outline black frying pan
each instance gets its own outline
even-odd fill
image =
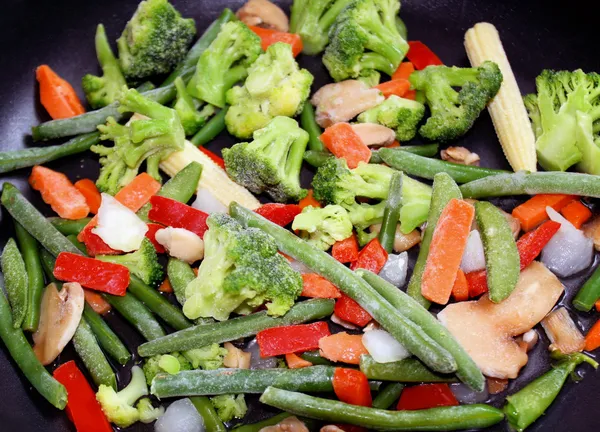
[[[563,2],[515,0],[405,0],[400,13],[409,29],[409,39],[425,41],[448,65],[468,66],[462,41],[465,31],[478,21],[490,21],[498,27],[506,50],[523,93],[534,91],[534,79],[543,68],[566,69],[581,69],[600,72],[598,25],[600,3],[596,0]],[[46,62],[77,88],[83,74],[98,71],[93,42],[96,24],[103,22],[110,38],[116,39],[136,7],[138,0],[77,1],[73,0],[4,0],[0,17],[0,34],[2,57],[0,68],[0,150],[17,149],[32,144],[29,134],[30,126],[49,119],[38,101],[34,75],[35,66]],[[65,414],[53,408],[31,388],[3,347],[0,351],[0,431],[39,431],[54,432],[75,430]],[[528,430],[535,431],[595,431],[600,429],[598,425],[600,375],[586,366],[581,368],[586,377],[581,383],[569,382],[547,414]],[[508,168],[488,115],[485,111],[471,132],[458,142],[481,155],[482,166]],[[200,33],[226,6],[236,10],[244,1],[172,0],[184,16],[195,18]],[[500,407],[506,394],[516,391],[548,368],[546,338],[531,353],[529,363],[506,392],[492,398],[491,403]],[[98,168],[97,160],[84,153],[48,165],[67,173],[73,180],[82,176],[95,178]],[[141,343],[140,336],[118,316],[109,316],[109,323],[131,347]],[[29,169],[0,177],[0,182],[11,180],[41,209],[49,210],[25,184]],[[316,75],[314,89],[327,82],[328,76],[319,59],[300,56],[300,64]],[[252,398],[248,398],[251,407],[249,417],[253,422],[269,415],[270,411]],[[567,290],[566,305],[589,273],[564,280]],[[13,231],[5,210],[0,215],[0,245],[4,244]],[[234,142],[231,137],[221,137],[207,147],[217,150]],[[588,329],[599,314],[577,316],[584,330]],[[75,356],[68,348],[59,358],[59,364]],[[153,427],[139,424],[129,429],[133,431],[151,431]],[[128,367],[118,375],[121,382],[127,383],[129,379]],[[504,423],[491,430],[502,431],[509,429]],[[509,200],[501,204],[511,207],[515,201]],[[291,1],[282,1],[287,11]],[[304,172],[305,182],[311,173]]]

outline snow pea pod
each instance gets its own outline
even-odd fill
[[[13,326],[17,329],[21,327],[27,313],[28,303],[28,276],[24,262],[20,252],[14,239],[10,237],[3,250],[0,259],[1,268],[4,278],[6,286],[6,290],[12,311]]]
[[[28,279],[28,287],[27,292],[28,296],[27,305],[27,311],[22,325],[22,329],[33,332],[36,331],[39,323],[42,294],[45,286],[44,281],[44,274],[39,255],[38,243],[19,223],[15,223],[15,232],[19,248],[22,254]]]
[[[116,377],[97,341],[86,319],[82,318],[76,330],[72,340],[74,348],[86,367],[95,384],[98,386],[102,384],[117,389]]]
[[[427,383],[442,382],[452,382],[456,381],[455,377],[451,375],[443,375],[434,373],[418,360],[413,358],[409,358],[395,362],[387,363],[376,363],[370,355],[362,355],[360,361],[360,369],[369,379],[408,383],[418,383],[423,382]]]

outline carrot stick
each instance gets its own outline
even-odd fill
[[[320,208],[321,204],[314,198],[312,189],[309,189],[307,194],[305,198],[301,199],[298,204],[302,210],[306,207],[310,206]]]
[[[452,297],[457,301],[465,301],[469,299],[469,288],[465,274],[460,268],[457,273],[455,281],[452,290]]]
[[[403,79],[408,80],[410,76],[415,70],[414,66],[412,62],[402,62],[394,73],[391,78],[392,80]]]
[[[294,58],[302,51],[303,47],[302,40],[298,34],[288,33],[260,27],[256,26],[248,26],[261,40],[261,47],[265,52],[270,45],[278,42],[282,42],[291,45]]]
[[[320,139],[328,150],[336,157],[345,159],[349,168],[352,169],[357,167],[359,162],[368,162],[371,156],[371,151],[364,143],[358,134],[354,131],[349,123],[337,123],[325,129]]]
[[[546,211],[546,207],[551,206],[554,210],[559,211],[571,202],[577,198],[571,195],[557,194],[539,194],[534,196],[524,203],[518,206],[513,210],[512,215],[520,221],[522,229],[525,231],[530,231],[548,218]]]
[[[382,92],[383,96],[387,98],[392,95],[403,97],[410,88],[410,82],[405,79],[396,79],[391,81],[385,82],[374,87]]]
[[[315,273],[306,273],[302,274],[303,284],[303,289],[300,296],[315,298],[340,298],[342,295],[338,288],[326,279]]]
[[[75,188],[84,196],[90,210],[90,213],[95,214],[97,213],[101,203],[101,196],[95,184],[92,180],[88,179],[82,179],[74,183]]]
[[[84,294],[85,300],[95,312],[101,315],[108,313],[111,309],[111,305],[99,294],[93,291],[88,289],[84,289]]]
[[[586,222],[592,217],[592,212],[583,204],[578,200],[574,200],[561,209],[561,214],[578,229]]]
[[[75,187],[65,174],[37,165],[33,167],[32,172],[29,178],[29,182],[32,188],[40,192],[43,200],[62,218],[75,220],[83,218],[87,216],[90,210],[85,198]]]
[[[446,304],[450,297],[457,275],[475,212],[473,205],[459,199],[452,199],[443,210],[433,235],[426,265],[424,270],[421,288],[422,295],[430,301],[440,304]]]
[[[289,354],[285,354],[285,357],[288,368],[291,369],[302,368],[311,366],[314,365],[310,362],[293,353]]]
[[[336,333],[336,334],[324,337],[319,340],[319,347],[321,356],[335,362],[341,362],[351,364],[359,364],[361,355],[368,353],[362,342],[362,335],[351,335],[344,332]]]
[[[600,347],[600,320],[598,320],[592,327],[589,331],[585,338],[585,351],[592,351]]]
[[[36,77],[39,83],[41,102],[53,119],[60,119],[72,117],[83,114],[85,110],[73,88],[70,84],[59,76],[47,65],[41,65],[36,70]]]

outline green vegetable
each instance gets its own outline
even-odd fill
[[[50,283],[54,283],[60,285],[61,283],[54,277],[53,272],[55,264],[55,258],[45,249],[40,247],[39,251],[41,264],[47,281]]]
[[[412,353],[418,357],[434,370],[446,373],[455,372],[457,365],[449,353],[391,305],[366,282],[351,270],[326,253],[315,249],[290,232],[276,225],[233,202],[230,207],[230,212],[233,217],[247,226],[259,228],[274,238],[280,251],[299,261],[330,281],[372,315],[375,320],[379,323]]]
[[[408,35],[407,30],[407,28],[403,20],[398,16],[396,16],[395,21],[396,27],[399,33],[402,37],[403,39],[408,40],[407,35]]]
[[[363,72],[364,74],[355,79],[364,83],[370,88],[376,86],[380,83],[381,74],[377,71],[376,70],[372,70],[368,72]]]
[[[322,151],[306,150],[303,156],[304,161],[310,165],[314,167],[318,168],[322,166],[330,159],[335,158],[332,154],[326,151]],[[310,147],[310,140],[309,145]]]
[[[434,373],[418,360],[413,358],[409,358],[399,361],[384,364],[375,362],[370,355],[362,355],[360,361],[360,370],[370,379],[398,382],[413,383],[418,383],[423,382],[427,383],[436,382],[452,382],[457,380],[451,375],[445,375]]]
[[[268,387],[260,398],[261,402],[297,415],[318,419],[331,423],[353,424],[371,429],[382,430],[407,431],[411,430],[446,431],[467,429],[484,428],[498,423],[504,419],[503,412],[489,405],[477,404],[436,408],[412,411],[390,411],[352,405],[337,401],[319,398],[272,387]]]
[[[159,406],[158,408],[155,408],[149,398],[145,397],[140,399],[136,405],[136,408],[139,413],[139,421],[143,423],[147,424],[151,423],[156,420],[164,414],[165,410],[163,406]]]
[[[182,306],[185,302],[185,291],[188,284],[195,279],[195,275],[190,265],[185,262],[172,257],[170,257],[167,266],[167,274],[177,300]]]
[[[213,405],[208,397],[198,396],[189,398],[202,418],[207,432],[227,432],[227,428],[226,428],[216,412]]]
[[[374,231],[366,230],[358,230],[357,233],[357,240],[359,244],[360,247],[364,247],[367,244],[372,240],[378,237],[379,233],[375,230]],[[374,223],[378,223],[382,221],[383,214],[380,219],[379,218],[377,222],[372,222]]]
[[[385,386],[377,395],[373,400],[372,405],[373,408],[384,409],[389,409],[399,398],[404,388],[404,385],[400,383],[390,383]]]
[[[388,253],[392,253],[394,243],[396,230],[400,215],[402,204],[402,173],[396,171],[393,175],[390,182],[390,188],[387,199],[380,231],[379,234],[379,240],[381,245]]]
[[[246,316],[231,319],[227,321],[207,324],[176,332],[156,340],[140,345],[138,349],[139,356],[145,357],[176,351],[183,351],[205,346],[209,344],[226,342],[254,335],[260,331],[268,328],[302,323],[323,318],[332,314],[334,302],[328,299],[316,299],[296,303],[283,317],[277,318],[269,316],[265,310]]]
[[[322,152],[324,151],[331,156],[324,146],[320,139],[320,135],[322,134],[322,130],[315,120],[315,113],[313,105],[310,103],[305,103],[302,111],[300,115],[300,125],[309,135],[308,147],[310,151],[317,152]],[[306,151],[305,156],[306,158]]]
[[[507,171],[459,164],[421,156],[404,151],[400,148],[383,148],[377,151],[384,162],[393,168],[402,171],[407,174],[422,178],[433,179],[437,173],[444,172],[448,174],[456,183],[467,183],[482,178],[499,174],[507,173]]]
[[[229,107],[225,106],[204,125],[190,140],[194,145],[198,146],[202,146],[210,142],[217,136],[225,129],[225,117],[227,113],[228,108]]]
[[[510,227],[506,219],[499,209],[489,202],[479,201],[475,203],[476,217],[484,247],[489,297],[492,302],[499,303],[508,297],[515,288],[519,278],[520,270],[520,256]]]
[[[3,249],[0,261],[2,273],[4,276],[8,298],[12,309],[13,327],[19,329],[22,325],[26,316],[28,308],[28,286],[29,284],[28,275],[23,258],[14,239],[10,238]]]
[[[82,318],[74,334],[72,341],[75,350],[83,362],[94,382],[97,386],[104,385],[117,389],[117,384],[116,377],[112,369],[100,347],[86,319]]]
[[[600,137],[597,130],[598,122],[594,123],[592,115],[579,111],[576,113],[577,123],[577,145],[582,154],[581,160],[576,166],[577,170],[583,172],[596,175],[600,175],[600,165],[598,162],[600,159]]]
[[[496,63],[487,61],[477,68],[465,68],[442,66],[432,66],[412,73],[409,79],[413,88],[424,92],[426,102],[431,112],[431,116],[419,130],[420,135],[429,140],[449,141],[461,137],[470,129],[481,112],[498,91],[503,79],[501,71]],[[457,92],[455,88],[461,88]]]
[[[321,357],[319,352],[318,350],[316,351],[307,351],[300,354],[300,357],[310,362],[314,365],[321,365],[330,366],[332,363],[328,360],[323,357]]]
[[[425,108],[423,104],[409,99],[401,98],[395,95],[391,95],[383,103],[360,114],[357,119],[359,123],[376,123],[395,130],[396,134],[396,139],[403,142],[408,141],[414,138],[416,134],[418,125],[425,114]]]
[[[533,130],[536,140],[541,136],[543,132],[543,128],[541,122],[541,113],[538,104],[537,95],[534,93],[523,96],[523,101],[527,111],[530,119],[532,123]]]
[[[599,266],[578,291],[572,302],[573,306],[579,311],[588,312],[593,308],[597,300],[600,299],[600,268]]]
[[[200,102],[195,101],[187,91],[184,81],[181,77],[177,77],[174,82],[177,92],[177,96],[176,101],[173,107],[177,113],[180,119],[185,132],[186,136],[194,135],[207,121],[215,112],[215,109],[213,105],[207,104],[199,111]]]
[[[558,355],[559,362],[548,372],[534,380],[518,392],[507,397],[507,403],[504,408],[508,422],[514,429],[520,432],[524,430],[538,419],[552,403],[558,395],[568,376],[572,374],[578,365],[585,362],[597,369],[598,363],[586,355],[581,353],[574,353],[569,355]]]
[[[166,0],[147,0],[141,2],[133,16],[127,24],[121,36],[117,41],[120,66],[128,80],[137,81],[157,75],[169,73],[175,67],[185,58],[189,45],[196,33],[195,23],[193,19],[183,19],[178,11]]]
[[[104,299],[106,300],[147,340],[153,340],[165,336],[165,332],[149,310],[131,293],[127,293],[123,296],[116,296],[108,294],[103,294]]]
[[[131,357],[131,355],[119,338],[99,315],[86,303],[84,307],[83,316],[97,340],[102,349],[107,353],[116,361],[121,365],[125,365]]]
[[[211,317],[221,321],[227,320],[232,311],[253,310],[266,302],[268,314],[276,316],[284,315],[290,308],[302,290],[302,279],[299,273],[291,268],[288,261],[278,252],[275,242],[266,234],[258,230],[245,228],[238,222],[226,214],[214,213],[207,219],[208,230],[204,237],[205,256],[199,268],[197,278],[187,286],[185,294],[186,300],[183,306],[183,312],[188,318]]]
[[[353,226],[347,211],[342,207],[338,205],[328,205],[322,208],[317,208],[310,206],[304,208],[302,212],[295,217],[292,226],[294,232],[300,231],[300,235],[307,243],[316,248],[324,251],[328,250],[338,241],[344,240],[352,235]]]
[[[333,388],[332,379],[335,368],[330,366],[312,366],[298,369],[284,369],[280,368],[268,369],[231,369],[183,371],[176,375],[161,374],[156,376],[152,382],[151,393],[159,398],[171,397],[217,395],[235,393],[261,394],[269,385],[289,390],[312,392],[331,392]]]
[[[122,265],[128,268],[132,274],[138,277],[144,283],[151,286],[156,287],[162,282],[164,274],[162,266],[158,261],[158,256],[155,248],[151,241],[145,237],[137,251],[122,255],[98,255],[95,258],[101,261],[114,263]]]
[[[65,219],[58,217],[51,217],[47,219],[52,223],[52,224],[59,232],[65,236],[72,235],[78,235],[89,222],[92,219],[88,217],[76,220]]]
[[[302,159],[309,137],[308,133],[301,129],[296,121],[287,117],[274,117],[264,128],[257,130],[253,133],[253,141],[239,143],[229,148],[225,148],[222,152],[227,172],[232,179],[256,194],[267,192],[276,202],[297,201],[306,196],[307,191],[300,186],[300,172],[302,165]]]
[[[182,370],[191,370],[192,366],[188,360],[180,352],[172,352],[174,353],[153,356],[145,359],[142,367],[147,384],[151,385],[152,381],[156,375],[166,372],[171,373],[168,369],[170,365],[175,369],[177,369],[177,373]]]
[[[90,106],[94,109],[102,108],[116,101],[126,85],[126,81],[120,68],[119,64],[112,51],[103,24],[98,24],[95,37],[95,46],[97,57],[104,75],[100,77],[89,74],[85,75],[82,79],[82,87],[85,93]]]
[[[84,243],[83,243],[78,240],[76,235],[71,234],[66,236],[69,241],[76,247],[85,255],[87,255],[87,249]]]
[[[444,208],[450,200],[454,198],[458,199],[462,198],[461,192],[456,184],[448,174],[444,173],[440,173],[434,176],[431,204],[425,230],[423,234],[418,257],[415,263],[413,273],[410,279],[407,289],[407,294],[413,298],[425,308],[429,308],[430,302],[421,295],[421,283],[433,234],[439,218]]]
[[[178,358],[170,354],[160,355],[158,362],[159,367],[164,371],[170,374],[177,374],[181,370],[181,366]]]
[[[227,355],[228,351],[217,343],[212,343],[212,344],[198,348],[194,348],[183,352],[184,357],[189,361],[194,369],[201,368],[204,370],[215,370],[223,367],[224,357]]]
[[[213,397],[210,399],[216,411],[219,418],[224,422],[228,422],[235,418],[242,419],[248,410],[243,393],[238,395],[221,395]]]
[[[248,75],[243,86],[231,88],[227,93],[226,100],[230,106],[225,117],[225,121],[228,131],[233,135],[239,138],[249,138],[255,131],[264,127],[274,118],[278,116],[293,117],[300,114],[309,95],[313,77],[307,69],[300,69],[292,53],[291,45],[279,42],[269,46],[248,69]]]
[[[371,75],[373,71],[379,71],[391,76],[395,71],[408,51],[409,46],[405,39],[400,35],[396,26],[395,19],[400,7],[400,2],[396,0],[355,0],[348,5],[337,17],[329,33],[330,41],[323,56],[323,61],[331,76],[336,82],[351,78]]]
[[[436,144],[427,144],[425,145],[415,145],[401,146],[397,148],[403,151],[425,157],[432,157],[436,155],[438,151],[439,146]],[[373,150],[369,163],[383,163],[383,160],[379,154],[379,150]]]

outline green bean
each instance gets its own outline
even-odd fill
[[[0,336],[10,355],[32,386],[49,402],[58,409],[64,409],[67,402],[67,392],[63,385],[61,384],[52,377],[36,357],[22,330],[18,328],[13,327],[11,310],[8,301],[4,294],[2,283],[0,281]]]
[[[12,311],[13,324],[14,328],[20,328],[24,321],[28,307],[28,276],[24,261],[14,239],[10,238],[5,246],[0,259],[1,268],[4,278],[6,286],[6,290]]]
[[[409,358],[399,361],[388,363],[377,363],[368,355],[362,355],[360,361],[360,370],[370,379],[386,381],[409,383],[419,383],[423,382],[427,383],[444,382],[454,382],[457,380],[451,375],[443,375],[434,373],[425,366],[418,360],[413,358]]]
[[[72,340],[75,350],[83,362],[97,387],[101,384],[112,387],[117,391],[117,386],[116,377],[97,341],[86,319],[82,318],[76,330]]]
[[[330,152],[322,151],[306,150],[303,156],[304,161],[313,167],[318,168],[324,165],[329,159],[334,157]]]
[[[198,146],[202,146],[206,144],[211,141],[225,129],[225,118],[227,111],[228,107],[225,107],[212,117],[190,140],[194,145]]]
[[[503,412],[489,405],[479,404],[434,408],[423,410],[390,411],[352,405],[337,401],[315,397],[272,387],[268,387],[260,398],[261,402],[297,415],[322,420],[333,423],[353,424],[375,430],[414,431],[444,431],[483,428],[496,424],[504,419]]]
[[[139,356],[145,357],[177,351],[184,351],[209,345],[213,343],[222,343],[254,335],[263,330],[273,327],[296,324],[319,319],[329,316],[333,313],[334,301],[327,299],[314,299],[297,303],[283,317],[272,317],[267,315],[266,311],[259,312],[225,321],[212,323],[194,327],[176,332],[156,340],[142,344],[138,349]]]
[[[300,115],[300,125],[309,135],[308,149],[312,151],[317,151],[321,152],[326,150],[319,137],[322,133],[322,131],[315,119],[315,111],[313,106],[308,100],[304,105],[304,107]]]
[[[43,246],[56,257],[61,252],[69,252],[77,254],[82,253],[48,221],[20,192],[16,187],[8,182],[3,183],[1,202],[15,220],[19,223]]]
[[[272,236],[278,245],[279,250],[304,264],[336,285],[339,289],[358,303],[380,324],[411,352],[434,370],[445,373],[455,372],[457,364],[449,353],[389,303],[358,275],[326,253],[316,249],[292,233],[272,223],[253,212],[242,207],[235,202],[230,205],[230,214],[242,224],[260,229]]]
[[[402,205],[402,173],[396,171],[392,176],[390,182],[388,198],[386,202],[383,218],[379,235],[379,241],[381,245],[386,251],[388,253],[392,253],[395,238],[396,230],[400,216],[400,212]]]
[[[566,194],[590,197],[600,198],[600,176],[568,172],[538,172],[530,173],[521,171],[516,173],[495,175],[464,184],[459,188],[465,198],[479,198],[518,195],[557,194]]]
[[[73,234],[71,234],[66,236],[69,241],[80,251],[85,255],[87,255],[87,249],[85,245],[77,239],[77,235]]]
[[[417,155],[425,157],[432,157],[436,155],[439,148],[438,144],[428,144],[424,145],[416,145],[400,146],[395,149],[411,153]],[[380,155],[378,150],[373,150],[369,163],[383,163],[383,160]]]
[[[388,383],[378,394],[375,398],[372,403],[373,408],[383,409],[387,409],[391,407],[399,398],[404,388],[404,385],[400,383]]]
[[[46,276],[47,283],[53,283],[60,284],[60,282],[54,277],[53,272],[55,264],[55,259],[45,248],[40,248],[39,251],[41,264],[44,272]]]
[[[128,291],[139,300],[151,311],[162,319],[167,324],[177,330],[181,330],[193,326],[185,317],[180,309],[171,303],[156,290],[147,285],[136,276],[131,274]]]
[[[217,414],[212,403],[209,398],[202,396],[198,396],[194,397],[191,397],[190,400],[192,402],[196,409],[203,419],[204,424],[206,432],[227,432],[227,429]]]
[[[86,303],[84,307],[83,315],[101,347],[117,362],[122,365],[126,364],[130,360],[131,355],[125,346],[119,338],[99,315]]]
[[[284,412],[267,419],[256,423],[242,425],[238,427],[234,428],[232,432],[259,432],[266,427],[275,425],[279,423],[287,418],[293,415],[288,413]]]
[[[407,174],[428,179],[433,179],[434,175],[441,172],[444,172],[451,176],[457,183],[467,183],[479,179],[500,174],[507,173],[507,171],[459,164],[421,156],[405,151],[401,148],[382,148],[378,152],[384,162],[390,166]]]
[[[333,392],[333,386],[332,381],[335,368],[330,366],[312,366],[298,369],[284,369],[280,368],[268,369],[236,369],[194,370],[182,371],[175,375],[167,374],[159,374],[154,378],[151,388],[151,393],[160,399],[170,397],[218,395],[234,393],[256,394],[262,393],[269,385],[288,390],[312,392]]]
[[[462,199],[461,193],[458,187],[448,174],[444,173],[439,173],[434,178],[430,208],[426,226],[421,243],[418,257],[415,263],[413,273],[410,279],[407,289],[407,294],[413,298],[423,306],[428,309],[431,303],[421,295],[421,283],[423,274],[427,260],[430,245],[436,225],[443,209],[452,198]]]
[[[127,292],[124,296],[116,296],[108,294],[101,294],[131,325],[135,327],[144,338],[149,341],[155,339],[165,336],[165,332],[149,310],[134,296]]]
[[[195,279],[195,275],[190,265],[185,262],[172,257],[170,257],[167,266],[167,274],[176,298],[182,306],[185,302],[185,291],[188,284]]]
[[[57,230],[62,234],[66,236],[71,235],[78,235],[89,222],[92,219],[88,217],[76,220],[71,220],[65,219],[58,217],[50,217],[48,219]]]
[[[450,332],[430,313],[415,300],[396,287],[375,274],[365,270],[358,270],[359,274],[380,294],[395,308],[401,312],[425,333],[451,354],[457,365],[456,374],[461,380],[477,391],[483,391],[485,384],[485,380],[479,368],[465,350],[456,340]]]
[[[300,354],[300,357],[307,361],[311,362],[314,365],[324,365],[328,366],[332,364],[330,361],[321,356],[320,355],[320,354],[318,350],[316,351],[307,351]]]
[[[19,223],[15,223],[15,230],[17,241],[23,257],[28,278],[28,288],[27,311],[22,326],[24,330],[33,332],[37,330],[39,321],[42,295],[45,286],[44,281],[44,274],[39,255],[38,243]]]
[[[586,312],[590,311],[594,305],[600,298],[600,267],[597,267],[592,275],[584,284],[577,293],[572,302],[574,307],[578,310]]]
[[[92,145],[98,144],[100,140],[100,136],[99,132],[93,132],[91,133],[78,136],[62,144],[43,147],[32,147],[14,151],[0,152],[0,173],[7,173],[19,169],[47,163],[67,156],[84,152],[90,149]]]

